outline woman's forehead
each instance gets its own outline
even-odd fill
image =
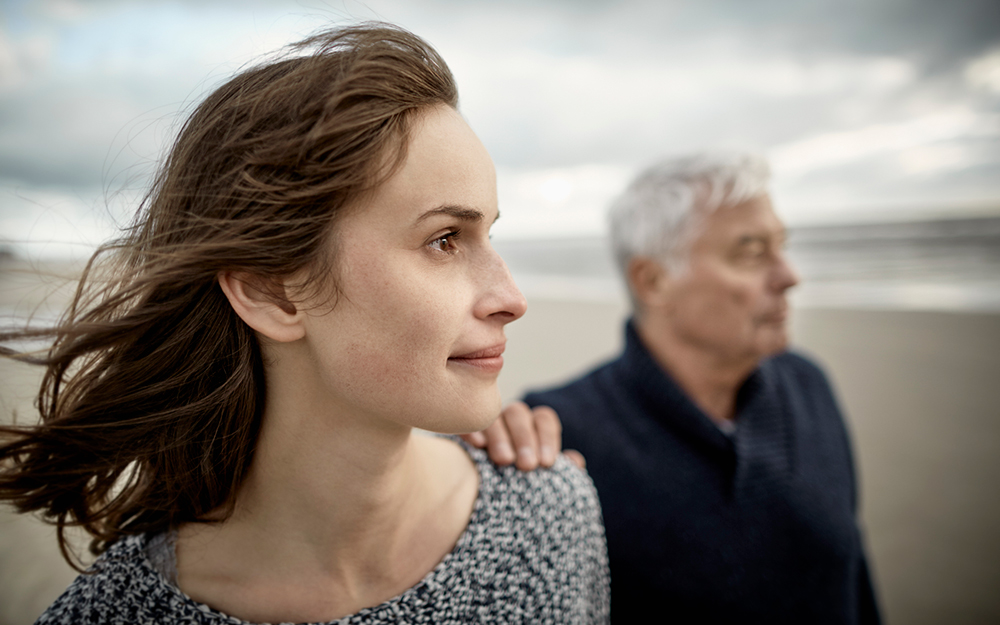
[[[425,213],[450,207],[467,211],[479,211],[490,223],[495,218],[497,210],[495,169],[487,151],[475,134],[457,111],[447,106],[439,106],[427,110],[415,118],[411,130],[404,160],[394,173],[373,191],[366,207],[368,211],[384,212],[384,219],[411,224],[418,222]]]

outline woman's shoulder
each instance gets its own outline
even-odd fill
[[[552,468],[523,472],[512,466],[498,467],[489,460],[486,453],[462,443],[480,471],[479,498],[465,537],[469,564],[479,576],[488,577],[492,586],[523,595],[509,597],[510,603],[529,616],[525,623],[535,619],[563,622],[606,623],[609,598],[608,565],[604,530],[596,491],[588,475],[561,456]]]
[[[120,539],[98,558],[86,573],[79,575],[67,589],[36,621],[36,625],[102,624],[113,625],[149,622],[194,623],[200,622],[192,619],[184,620],[177,611],[182,605],[190,601],[171,587],[150,565],[145,553],[146,537],[136,535]]]
[[[553,543],[597,544],[604,550],[604,533],[598,496],[592,481],[586,473],[560,455],[552,468],[540,468],[533,471],[522,471],[513,466],[498,466],[491,461],[485,451],[471,446],[463,441],[462,445],[473,460],[479,472],[480,482],[476,511],[470,523],[481,522],[497,531],[514,533],[516,538]]]
[[[558,456],[554,465],[550,468],[540,468],[533,471],[521,471],[512,465],[498,466],[491,461],[486,452],[460,441],[477,466],[482,482],[480,495],[513,495],[533,505],[541,503],[564,504],[578,500],[582,503],[599,507],[596,490],[591,479],[585,470],[579,468],[562,455]],[[545,493],[556,496],[542,500],[534,496],[522,497],[533,493]]]

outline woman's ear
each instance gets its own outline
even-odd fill
[[[285,297],[283,284],[270,282],[244,272],[222,271],[217,276],[218,283],[237,315],[251,328],[262,335],[276,342],[290,342],[302,338],[305,333],[301,311]]]
[[[669,299],[669,294],[671,283],[669,272],[661,263],[649,257],[643,256],[636,256],[629,261],[627,275],[630,289],[637,303],[644,309],[654,309],[662,307]]]

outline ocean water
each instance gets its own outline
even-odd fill
[[[972,311],[1000,311],[1000,216],[912,222],[797,227],[789,230],[788,255],[801,277],[801,283],[789,294],[795,307]],[[517,283],[529,297],[576,301],[622,301],[626,295],[605,239],[595,238],[536,240],[498,240],[493,243],[508,264]]]
[[[788,256],[802,278],[789,295],[795,307],[906,310],[969,311],[1000,312],[1000,216],[994,217],[894,223],[799,227],[789,230]],[[564,239],[494,240],[494,246],[507,262],[520,288],[530,297],[566,301],[624,302],[627,297],[607,244],[602,237]],[[41,325],[58,317],[72,295],[72,281],[66,278],[80,270],[80,264],[66,261],[28,262],[0,258],[0,319],[33,317]]]

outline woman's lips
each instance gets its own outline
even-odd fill
[[[505,343],[501,343],[496,345],[481,349],[449,357],[449,363],[453,363],[474,368],[485,373],[499,373],[503,365],[503,360],[502,355],[505,349]]]

